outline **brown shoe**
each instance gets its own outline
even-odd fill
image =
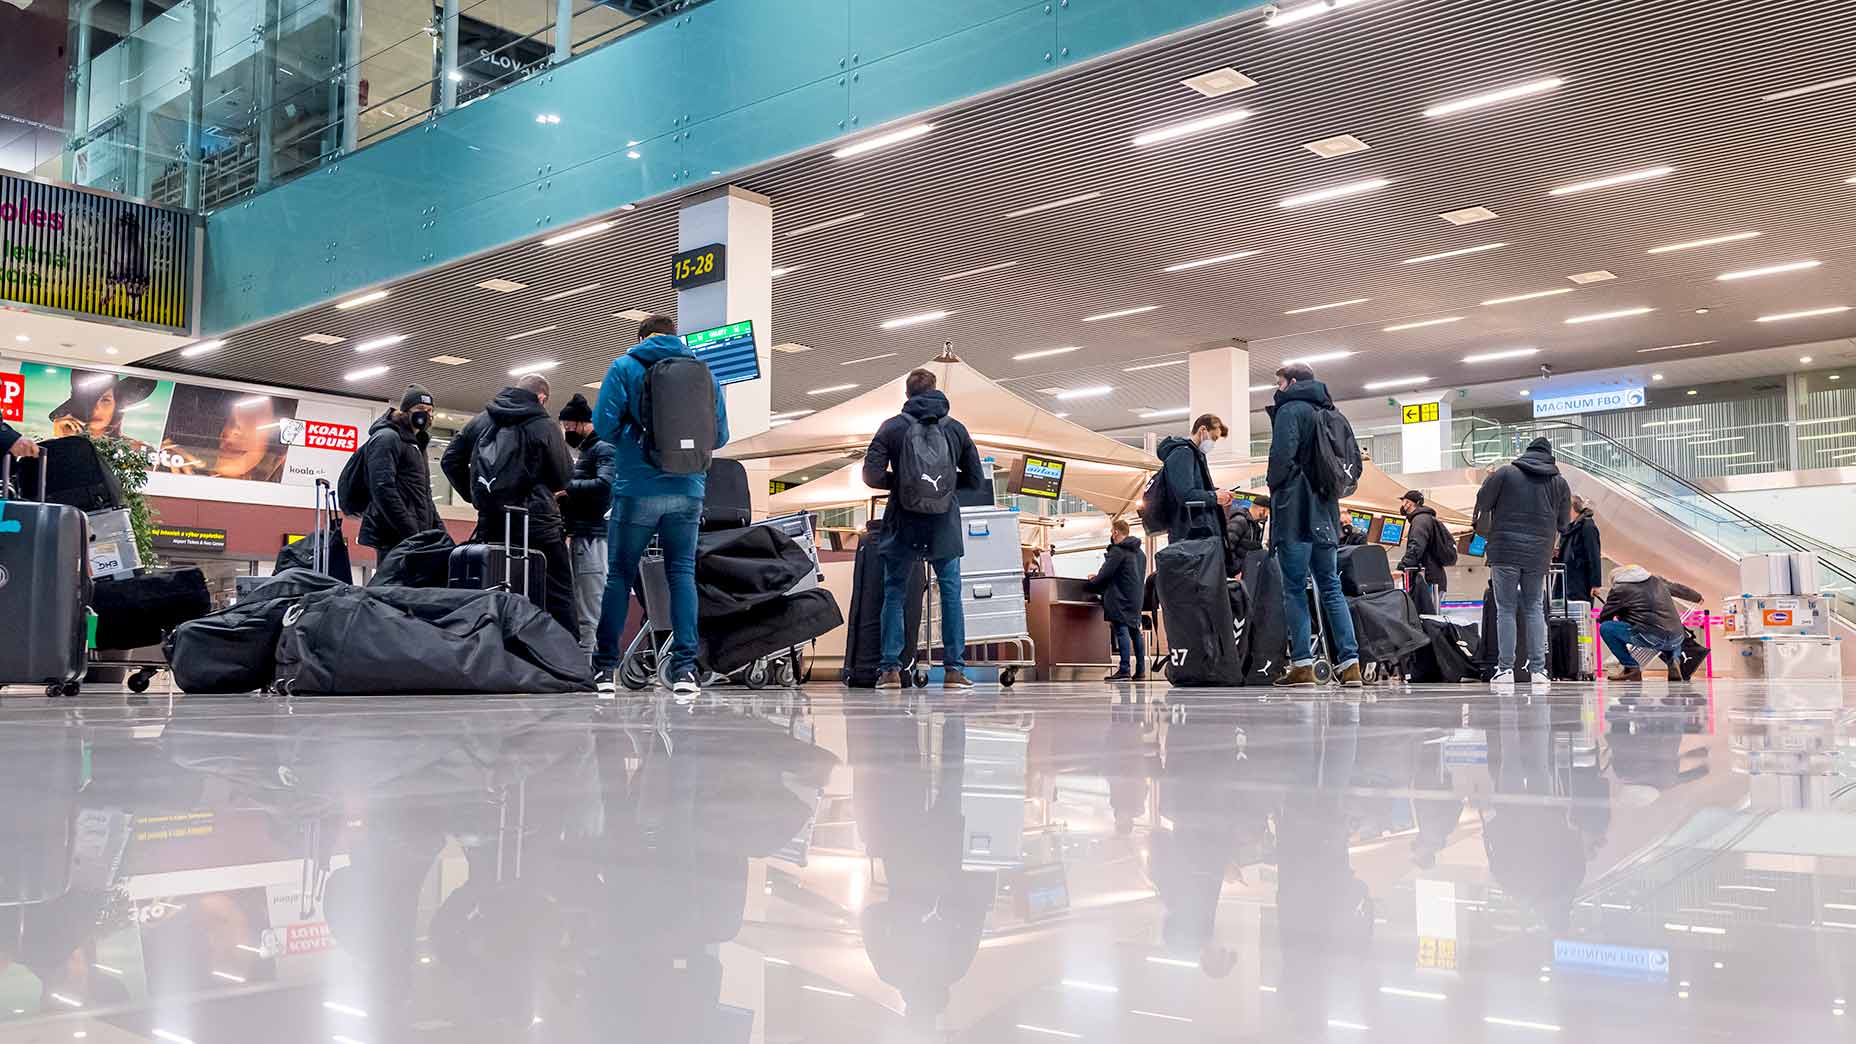
[[[1687,678],[1685,677],[1679,660],[1671,663],[1668,667],[1667,680],[1673,684],[1678,684],[1686,682]]]
[[[944,671],[944,678],[942,684],[943,689],[970,689],[974,687],[974,683],[962,671]]]
[[[1608,680],[1619,682],[1640,682],[1644,679],[1640,668],[1630,668],[1608,675]]]
[[[1338,676],[1341,686],[1349,688],[1363,688],[1364,684],[1362,671],[1360,665],[1356,662],[1342,669]]]
[[[899,690],[902,686],[900,670],[881,672],[875,684],[875,688],[879,690]]]
[[[1306,666],[1295,666],[1286,671],[1274,681],[1273,687],[1303,687],[1312,688],[1318,685],[1313,665]]]

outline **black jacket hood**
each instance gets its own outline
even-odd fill
[[[1529,449],[1513,460],[1513,465],[1531,477],[1548,478],[1561,474],[1551,450],[1539,449]]]
[[[1279,389],[1274,396],[1274,405],[1279,406],[1290,401],[1303,401],[1315,406],[1332,406],[1331,396],[1324,382],[1317,380],[1304,380],[1293,383],[1286,389]]]
[[[903,408],[903,413],[921,422],[934,423],[948,416],[951,411],[951,406],[945,394],[936,388],[908,398]]]
[[[1171,435],[1161,440],[1156,448],[1156,457],[1163,462],[1173,452],[1183,446],[1196,449],[1195,443],[1190,439],[1183,436]]]
[[[403,441],[416,443],[422,451],[429,443],[429,430],[416,430],[405,420],[404,416],[390,408],[371,424],[368,430],[369,437],[384,429],[389,429],[397,432]]]
[[[1408,519],[1415,519],[1419,516],[1428,514],[1435,517],[1436,513],[1434,509],[1428,505],[1420,505],[1407,516]]]
[[[547,413],[535,392],[514,386],[502,389],[486,407],[486,412],[500,425],[519,424],[536,417],[547,418]]]
[[[1115,545],[1131,551],[1139,551],[1142,546],[1142,541],[1140,537],[1130,534],[1130,535],[1115,543]]]

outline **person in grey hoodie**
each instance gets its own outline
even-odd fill
[[[1497,691],[1513,690],[1519,625],[1525,612],[1528,636],[1526,665],[1536,692],[1548,689],[1544,587],[1558,537],[1571,518],[1570,491],[1555,462],[1550,441],[1540,436],[1515,461],[1497,468],[1482,484],[1475,501],[1474,530],[1488,539],[1486,558],[1497,608],[1497,670],[1490,684]]]
[[[1652,574],[1644,567],[1632,564],[1618,568],[1613,574],[1609,597],[1600,613],[1599,634],[1616,660],[1619,671],[1611,680],[1642,681],[1641,669],[1629,647],[1653,649],[1662,654],[1668,664],[1670,681],[1685,681],[1681,653],[1686,632],[1672,596],[1698,603],[1704,598],[1697,590]]]

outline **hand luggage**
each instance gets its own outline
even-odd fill
[[[1234,619],[1225,569],[1225,550],[1222,535],[1172,543],[1154,555],[1157,587],[1167,639],[1168,655],[1166,668],[1168,681],[1175,686],[1235,686],[1243,684],[1244,672],[1238,641],[1240,621]]]
[[[447,586],[449,578],[449,559],[457,545],[443,527],[436,527],[406,538],[380,559],[375,573],[369,578],[366,587],[395,586],[438,588]]]
[[[167,631],[212,612],[211,596],[202,571],[195,567],[167,570],[149,570],[140,575],[92,582],[92,605],[97,616],[96,647],[102,649],[132,649],[163,644]]]
[[[546,609],[546,558],[530,546],[529,514],[524,507],[510,506],[505,508],[506,516],[501,546],[478,542],[459,545],[452,550],[448,559],[448,577],[446,586],[453,589],[503,589],[522,595],[539,608]],[[521,540],[519,545],[513,541],[517,516],[521,519]]]
[[[72,435],[39,442],[39,457],[25,459],[18,469],[21,486],[40,489],[43,502],[69,505],[85,513],[118,509],[124,507],[124,496],[117,474],[95,443],[84,435]]]
[[[1265,550],[1246,551],[1241,575],[1249,611],[1243,645],[1244,685],[1269,685],[1288,661],[1288,641],[1284,597],[1284,583],[1279,562]]]
[[[1383,546],[1369,544],[1337,548],[1337,557],[1343,593],[1355,597],[1394,589],[1387,550]]]
[[[1558,597],[1550,597],[1547,605],[1549,677],[1558,680],[1593,680],[1597,673],[1596,627],[1589,601],[1565,598],[1564,566],[1554,566],[1548,582],[1558,579]]]
[[[6,499],[13,457],[0,454],[0,612],[7,621],[8,639],[0,644],[0,684],[45,685],[48,695],[74,694],[86,668],[87,613],[91,598],[85,513],[69,505]]]
[[[1347,598],[1362,663],[1399,664],[1414,653],[1429,646],[1431,640],[1409,597],[1399,590],[1387,590]]]
[[[353,574],[351,561],[342,528],[341,515],[333,487],[326,479],[317,478],[314,485],[315,501],[310,531],[303,539],[283,544],[274,562],[273,574],[299,568],[311,569],[345,583],[352,582]]]
[[[700,526],[704,531],[745,527],[752,522],[752,506],[748,472],[740,461],[717,457],[710,462],[705,483],[705,494]]]
[[[870,688],[876,684],[881,657],[881,615],[884,579],[875,525],[866,531],[855,552],[853,568],[853,586],[843,661],[844,683],[855,688]],[[926,583],[926,565],[918,560],[912,567],[904,608],[904,657],[909,659],[914,637],[920,633]]]
[[[1476,647],[1471,635],[1447,619],[1421,618],[1420,622],[1429,641],[1427,645],[1415,651],[1409,658],[1407,668],[1408,680],[1413,684],[1451,684],[1480,681],[1481,673],[1475,663]]]
[[[1499,613],[1491,583],[1486,587],[1483,595],[1479,642],[1475,662],[1482,679],[1486,680],[1492,677],[1498,665],[1499,654],[1498,643],[1498,619]]]

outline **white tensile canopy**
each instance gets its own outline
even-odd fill
[[[1010,391],[962,361],[944,358],[926,364],[951,402],[954,416],[965,424],[983,456],[991,456],[1002,473],[1027,453],[1065,461],[1063,489],[1111,516],[1130,513],[1158,463],[1151,455],[1059,417]],[[859,458],[883,422],[898,413],[905,400],[905,373],[844,403],[729,445],[719,453],[734,460],[765,462],[773,477],[836,459],[846,461],[842,468],[772,497],[769,510],[777,514],[864,503],[876,493],[862,483]]]

